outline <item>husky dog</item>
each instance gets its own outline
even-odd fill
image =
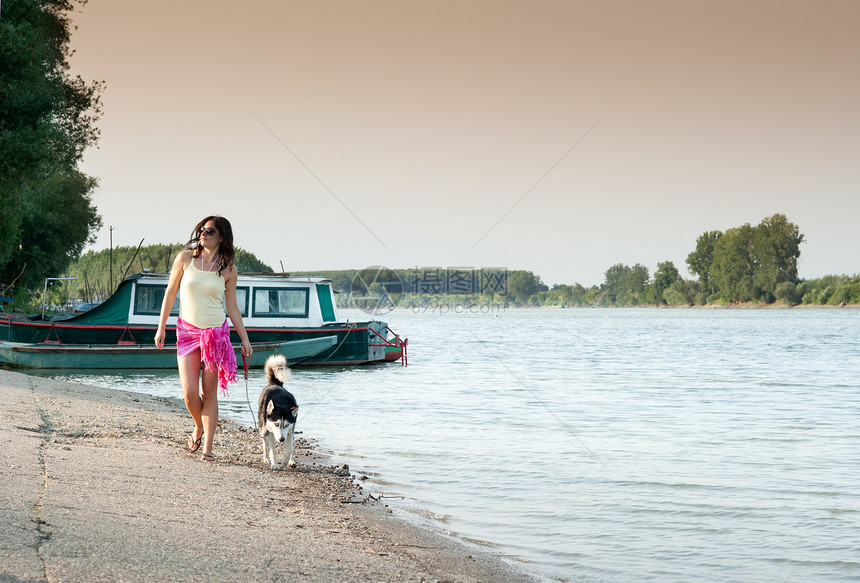
[[[292,378],[285,356],[277,354],[269,357],[264,366],[264,371],[267,379],[268,385],[262,392],[259,399],[259,412],[258,431],[263,441],[263,462],[271,464],[271,469],[280,469],[286,464],[291,468],[297,465],[294,459],[293,444],[295,426],[298,407],[295,397],[282,386]],[[275,451],[276,441],[281,442],[287,441],[287,451],[279,463]]]

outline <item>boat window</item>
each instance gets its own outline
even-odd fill
[[[307,288],[254,288],[254,296],[253,317],[286,317],[307,318],[309,301]]]
[[[332,299],[331,288],[329,284],[316,284],[316,288],[320,304],[321,311],[324,322],[332,322],[336,320],[334,310]]]
[[[161,307],[164,297],[166,286],[152,285],[145,285],[137,284],[134,305],[134,314],[141,315],[160,315]],[[178,315],[179,311],[179,299],[177,295],[170,313],[170,315]]]
[[[242,317],[248,317],[249,301],[249,287],[237,287],[236,294],[237,304],[240,310]]]

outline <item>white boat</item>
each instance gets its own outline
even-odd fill
[[[347,365],[377,363],[399,360],[405,365],[407,340],[394,333],[385,322],[376,320],[346,322],[339,319],[331,279],[319,277],[295,277],[284,274],[238,274],[237,301],[250,341],[254,344],[271,344],[333,336],[337,340],[324,350],[297,363],[301,366],[316,365]],[[135,346],[140,349],[153,346],[162,303],[168,281],[168,274],[139,273],[125,279],[112,296],[84,313],[61,319],[50,320],[37,316],[27,317],[0,317],[0,341],[43,347],[42,354],[49,354],[48,347],[80,347]],[[175,344],[175,331],[179,302],[178,298],[168,319],[166,345]],[[231,338],[236,346],[239,342],[238,335],[232,331]],[[139,354],[142,358],[149,352],[141,350],[129,354]],[[8,347],[6,353],[15,351]]]

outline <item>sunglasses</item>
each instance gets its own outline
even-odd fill
[[[213,236],[218,234],[218,232],[215,228],[209,227],[204,227],[200,229],[200,235],[205,234],[209,236]]]

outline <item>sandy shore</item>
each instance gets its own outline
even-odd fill
[[[215,445],[216,463],[205,463],[184,450],[192,422],[178,401],[85,386],[0,370],[0,581],[269,581],[290,580],[320,582],[385,581],[444,582],[514,582],[530,580],[498,558],[397,519],[380,503],[367,498],[344,467],[332,466],[306,442],[298,441],[297,470],[272,471],[262,464],[258,437],[229,421],[220,422]]]

